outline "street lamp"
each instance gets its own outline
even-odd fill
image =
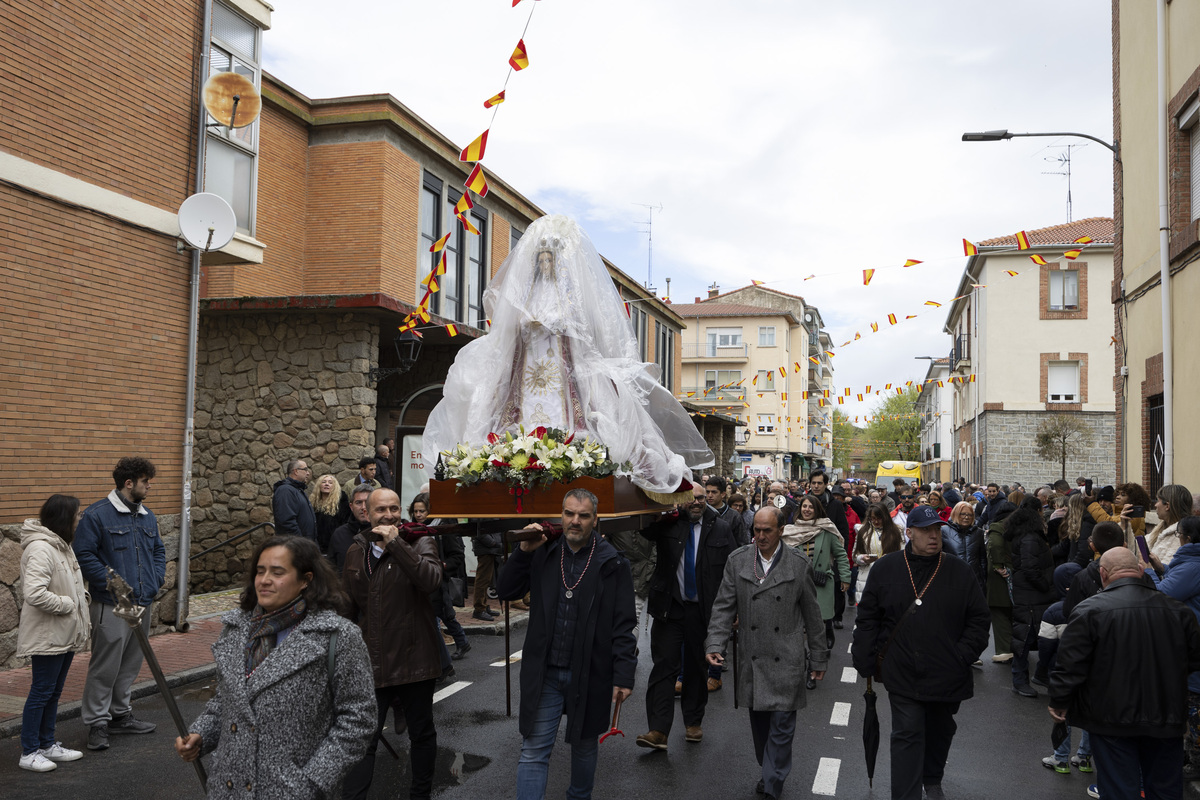
[[[396,336],[393,342],[399,366],[383,368],[377,367],[369,370],[369,381],[376,385],[385,378],[409,371],[419,358],[422,345],[422,336],[414,331],[404,331]]]
[[[1120,162],[1119,143],[1115,142],[1110,143],[1088,134],[1073,132],[1035,132],[1015,133],[1003,129],[978,132],[966,132],[962,134],[962,141],[966,142],[989,141],[998,141],[1021,137],[1074,137],[1087,139],[1102,145],[1111,151],[1115,160]]]

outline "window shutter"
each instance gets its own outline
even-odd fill
[[[1047,383],[1047,398],[1049,402],[1078,402],[1078,395],[1079,371],[1078,362],[1057,362],[1048,364]]]
[[[1069,309],[1075,309],[1079,307],[1079,299],[1078,272],[1074,270],[1062,272],[1063,294],[1063,307]]]

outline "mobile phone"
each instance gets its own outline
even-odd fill
[[[1135,537],[1138,548],[1141,554],[1142,560],[1148,564],[1150,563],[1150,554],[1146,543],[1145,536],[1139,535]]]
[[[1085,479],[1085,494],[1090,496],[1094,493],[1092,491],[1093,487],[1093,479]]]
[[[1138,505],[1130,506],[1129,517],[1132,518],[1144,518],[1145,514],[1145,510],[1143,506]]]

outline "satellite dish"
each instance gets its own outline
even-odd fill
[[[178,213],[180,232],[185,241],[194,248],[204,251],[219,249],[229,244],[233,237],[236,227],[236,216],[230,204],[221,197],[211,193],[199,193],[188,197],[181,206]]]
[[[222,125],[232,128],[240,128],[252,124],[258,117],[261,111],[261,95],[250,79],[240,73],[232,72],[220,72],[214,74],[205,82],[202,95],[204,105],[210,115]]]

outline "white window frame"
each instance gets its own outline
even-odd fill
[[[1046,399],[1048,403],[1063,403],[1076,404],[1081,403],[1080,385],[1081,373],[1081,366],[1079,361],[1052,361],[1047,363],[1047,392]]]
[[[709,369],[711,370],[705,370],[705,389],[715,388],[727,384],[735,384],[742,379],[740,370]],[[725,390],[729,392],[732,388]]]
[[[1188,135],[1191,171],[1191,199],[1190,218],[1193,222],[1200,218],[1200,123],[1200,96],[1193,99],[1177,117],[1178,129]]]
[[[775,370],[757,370],[758,380],[754,387],[757,392],[772,392],[776,391],[775,387],[774,378]]]
[[[757,427],[756,429],[758,434],[774,434],[776,429],[776,419],[773,413],[757,414]]]
[[[742,327],[710,327],[705,329],[706,339],[706,348],[708,357],[715,357],[718,349],[731,348],[743,348]]]
[[[758,326],[758,347],[776,347],[776,330],[775,326]]]
[[[1079,271],[1072,269],[1066,270],[1049,270],[1049,289],[1048,293],[1049,311],[1075,311],[1080,309],[1079,296]],[[1073,297],[1074,303],[1069,302]]]

